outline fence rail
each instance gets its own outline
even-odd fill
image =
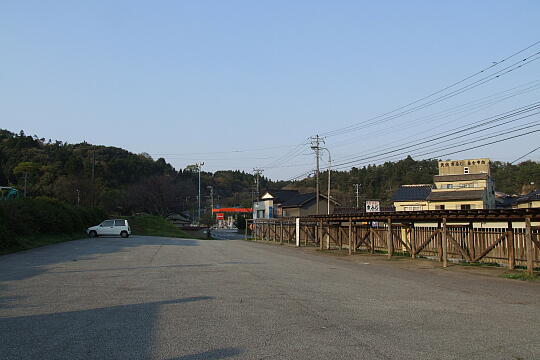
[[[420,256],[437,258],[446,267],[449,260],[473,263],[479,262],[503,264],[513,269],[517,266],[527,267],[528,272],[532,274],[534,268],[540,266],[540,228],[531,225],[531,219],[535,221],[540,220],[539,216],[519,218],[513,213],[505,218],[497,217],[489,219],[485,217],[467,217],[468,224],[458,223],[461,219],[448,221],[447,217],[431,214],[431,224],[426,217],[420,222],[411,221],[399,213],[386,213],[384,221],[365,221],[355,215],[334,217],[330,216],[291,218],[261,219],[251,220],[246,228],[246,236],[256,240],[263,240],[299,246],[313,246],[329,250],[336,249],[347,250],[351,254],[359,251],[370,252],[385,252],[390,259],[396,253],[408,254],[413,258]],[[488,227],[475,227],[474,224],[481,223],[485,225],[487,220]]]

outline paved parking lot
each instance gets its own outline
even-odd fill
[[[391,263],[352,263],[339,258],[314,255],[301,250],[234,240],[195,240],[148,237],[87,239],[54,245],[0,257],[0,359],[383,359],[540,359],[540,284],[451,272],[400,268]]]

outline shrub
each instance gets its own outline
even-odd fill
[[[60,234],[67,234],[82,233],[89,226],[95,225],[106,218],[106,214],[100,209],[94,209],[71,206],[54,199],[48,198],[36,198],[32,199],[23,199],[4,201],[0,201],[0,249],[14,249],[18,248],[18,240],[25,237],[32,236]]]

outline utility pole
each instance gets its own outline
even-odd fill
[[[356,208],[359,208],[359,186],[360,188],[361,184],[354,184],[354,185],[356,189]]]
[[[91,207],[95,206],[95,165],[95,150],[93,150],[92,153],[92,171],[91,175],[92,185],[92,202]]]
[[[262,169],[258,168],[254,168],[253,170],[255,174],[256,180],[256,197],[258,203],[260,199],[260,182],[259,178],[263,171]]]
[[[200,223],[201,215],[201,169],[204,164],[204,162],[198,162],[200,163],[196,163],[196,165],[198,169],[198,218],[197,222],[198,224]]]
[[[211,214],[213,217],[214,203],[214,195],[213,186],[208,186],[206,187],[210,190],[211,200],[211,210],[212,208]]]
[[[320,153],[321,147],[320,145],[325,143],[323,138],[319,137],[319,135],[310,138],[311,140],[311,149],[315,151],[316,159],[316,212],[317,216],[320,212],[319,211],[319,183],[320,161]]]

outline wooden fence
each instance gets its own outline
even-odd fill
[[[531,225],[531,217],[523,217],[520,228],[513,225],[517,218],[506,221],[503,228],[500,221],[491,220],[485,228],[474,227],[473,223],[486,223],[486,218],[470,219],[467,226],[462,223],[450,223],[446,217],[435,217],[431,213],[433,223],[426,222],[394,221],[391,213],[385,215],[386,221],[363,221],[367,219],[340,216],[339,218],[325,217],[286,218],[250,220],[245,235],[255,240],[263,240],[299,246],[315,246],[321,249],[338,249],[347,250],[351,254],[359,251],[375,253],[385,252],[389,258],[398,253],[409,255],[413,258],[419,256],[436,258],[446,267],[448,261],[459,261],[471,263],[482,262],[503,264],[513,270],[517,266],[527,267],[528,272],[532,274],[534,268],[540,266],[540,229]]]

